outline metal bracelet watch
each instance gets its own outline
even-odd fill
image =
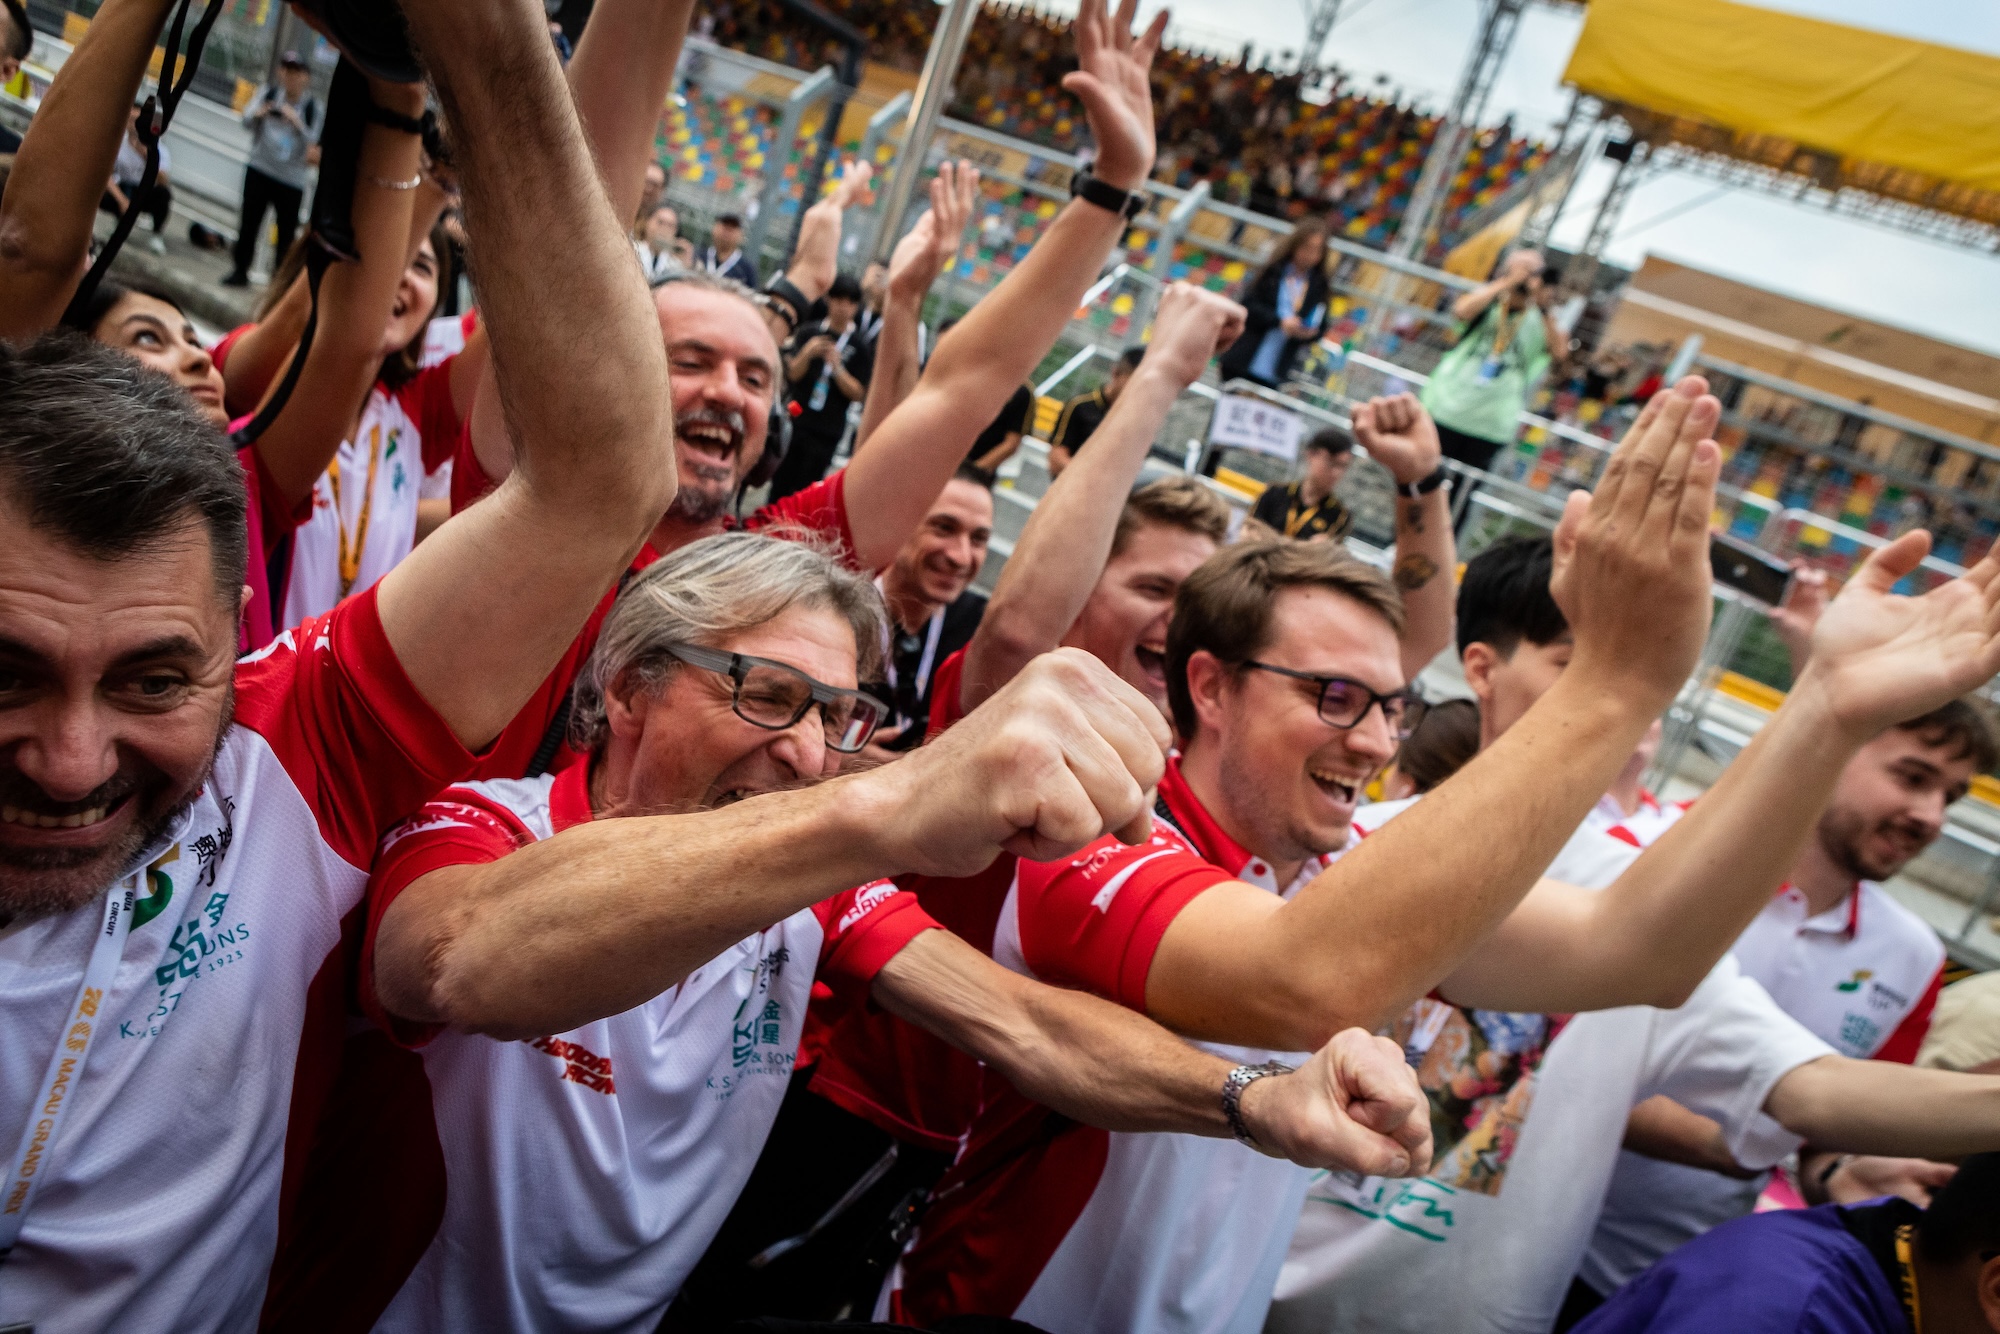
[[[1412,483],[1397,483],[1397,493],[1406,498],[1419,498],[1437,490],[1446,483],[1449,475],[1441,462],[1428,476]]]
[[[1241,1107],[1242,1095],[1249,1085],[1264,1077],[1292,1073],[1295,1068],[1275,1060],[1259,1064],[1236,1066],[1225,1078],[1221,1092],[1221,1105],[1233,1135],[1243,1144],[1261,1153],[1271,1152],[1256,1141],[1243,1118]]]
[[[1118,214],[1128,221],[1134,219],[1145,207],[1145,195],[1142,190],[1124,191],[1085,171],[1078,171],[1071,178],[1070,191],[1072,196]]]

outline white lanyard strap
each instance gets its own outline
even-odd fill
[[[30,1202],[51,1161],[59,1130],[80,1080],[92,1041],[100,1025],[97,1017],[102,1002],[112,986],[130,926],[138,881],[136,874],[107,895],[104,916],[79,987],[33,1102],[18,1146],[10,1160],[0,1204],[0,1263],[4,1261],[20,1235]]]
[[[925,691],[933,670],[936,653],[940,644],[944,613],[942,609],[930,618],[926,645],[919,662],[914,680],[915,693],[920,699]],[[884,667],[887,683],[893,688],[899,686],[889,632],[885,627],[884,637],[885,645]]]

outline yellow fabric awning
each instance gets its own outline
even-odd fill
[[[1695,118],[1740,131],[1777,137],[1854,161],[1886,165],[1987,191],[2000,191],[2000,58],[1720,0],[1592,0],[1564,80],[1591,95],[1673,116]]]

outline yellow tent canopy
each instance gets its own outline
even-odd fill
[[[1840,159],[1851,184],[1865,166],[1918,175],[1980,192],[2000,192],[2000,58],[1719,0],[1592,0],[1564,80],[1587,94],[1669,118],[1689,118],[1745,135],[1781,140]],[[1770,161],[1769,144],[1746,156]],[[1885,191],[1907,199],[1914,191],[1904,188]],[[1985,213],[1977,204],[1951,211]]]

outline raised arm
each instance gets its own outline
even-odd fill
[[[1177,282],[1163,293],[1146,355],[1092,437],[1092,446],[1051,485],[1025,524],[967,652],[961,686],[961,706],[970,710],[1003,686],[1030,660],[1060,643],[1082,611],[1110,555],[1119,516],[1151,446],[1178,395],[1199,377],[1213,354],[1228,347],[1243,330],[1244,310],[1221,296]]]
[[[943,162],[929,186],[931,206],[893,250],[888,270],[882,320],[875,344],[873,370],[854,449],[857,455],[889,415],[911,395],[921,372],[919,338],[923,302],[936,279],[957,258],[977,197],[979,174],[969,163]]]
[[[1083,992],[1052,987],[1008,970],[946,931],[928,931],[912,940],[875,977],[872,1000],[991,1066],[1025,1095],[1075,1120],[1112,1131],[1181,1133],[1226,1138],[1232,1134],[1218,1095],[1235,1062],[1191,1046],[1132,1010]],[[1243,1094],[1241,1110],[1252,1137],[1263,1151],[1309,1166],[1400,1176],[1425,1171],[1430,1155],[1429,1107],[1398,1045],[1352,1028],[1337,1035],[1296,1072],[1254,1081]]]
[[[1692,376],[1642,416],[1616,451],[1594,496],[1573,495],[1555,536],[1557,571],[1552,586],[1575,634],[1574,657],[1565,672],[1515,726],[1422,801],[1366,839],[1287,901],[1251,886],[1226,882],[1194,898],[1167,929],[1147,978],[1147,1011],[1166,1026],[1193,1036],[1286,1049],[1311,1048],[1346,1026],[1376,1029],[1440,983],[1526,895],[1625,762],[1645,730],[1683,684],[1704,640],[1711,605],[1705,546],[1720,453],[1709,436],[1720,406]]]
[[[558,1031],[626,1010],[666,990],[728,945],[842,889],[906,871],[958,876],[982,869],[1004,849],[1035,857],[1063,856],[1113,828],[1133,842],[1149,833],[1149,789],[1164,767],[1165,727],[1148,701],[1087,655],[1064,652],[1018,680],[1005,697],[899,762],[801,791],[761,795],[708,813],[598,818],[485,864],[449,867],[416,879],[388,906],[376,936],[374,988],[387,1011],[402,1018],[515,1037]],[[442,544],[482,505],[457,517],[420,549]],[[754,876],[742,875],[742,849],[762,848]]]
[[[1452,301],[1451,310],[1456,319],[1468,323],[1476,319],[1497,299],[1526,281],[1537,269],[1528,252],[1522,251],[1509,256],[1498,274],[1488,282],[1461,294]]]
[[[18,150],[4,197],[0,197],[0,339],[26,339],[58,323],[86,271],[94,219],[112,171],[134,102],[171,5],[171,0],[106,0],[54,80]]]
[[[914,392],[884,423],[847,468],[844,493],[860,568],[887,566],[923,517],[978,435],[1052,347],[1100,270],[1126,225],[1118,213],[1078,199],[1065,206],[1026,257],[939,342]],[[1123,191],[1142,188],[1153,164],[1154,134],[1148,72],[1166,22],[1164,11],[1141,38],[1129,31],[1137,0],[1122,0],[1115,18],[1106,13],[1105,0],[1083,0],[1075,26],[1081,67],[1062,82],[1084,102],[1099,155],[1093,172]]]
[[[798,242],[783,276],[810,301],[816,301],[829,291],[838,272],[839,246],[845,209],[855,204],[866,191],[874,173],[871,164],[857,160],[847,164],[837,187],[826,197],[807,209],[802,219]]]
[[[1438,486],[1419,496],[1400,495],[1395,502],[1395,549],[1392,578],[1404,601],[1405,625],[1400,639],[1404,679],[1411,680],[1452,642],[1455,619],[1455,552],[1448,488]],[[1442,456],[1435,425],[1413,394],[1405,394],[1358,404],[1353,414],[1354,435],[1371,457],[1388,468],[1399,488],[1415,486],[1435,477]]]
[[[1990,556],[1960,578],[1919,597],[1899,597],[1890,590],[1928,551],[1928,535],[1918,530],[1875,553],[1827,610],[1814,634],[1814,654],[1779,711],[1698,803],[1602,893],[1544,881],[1442,987],[1448,999],[1479,1008],[1565,1012],[1641,1003],[1670,1007],[1680,1005],[1781,885],[1854,751],[1885,729],[1963,695],[2000,672],[2000,561]]]
[[[351,215],[358,261],[331,264],[320,283],[318,328],[292,393],[275,419],[254,443],[259,456],[290,508],[305,499],[348,434],[380,368],[384,331],[403,272],[414,191],[394,187],[421,175],[421,147],[418,135],[371,122],[363,132]],[[421,115],[425,98],[421,86],[369,81],[369,95],[376,103],[404,117]]]
[[[667,365],[654,312],[625,233],[593,168],[539,5],[530,0],[412,0],[407,17],[451,127],[497,381],[497,398],[519,451],[517,466],[495,494],[434,534],[380,583],[378,596],[384,628],[411,680],[470,748],[484,747],[509,722],[557,662],[676,492]]]
[[[2000,1149],[2000,1077],[1914,1067],[1894,1062],[1853,1059],[1828,1055],[1793,1069],[1774,1086],[1764,1105],[1768,1115],[1818,1148],[1900,1157],[1953,1158]]]

